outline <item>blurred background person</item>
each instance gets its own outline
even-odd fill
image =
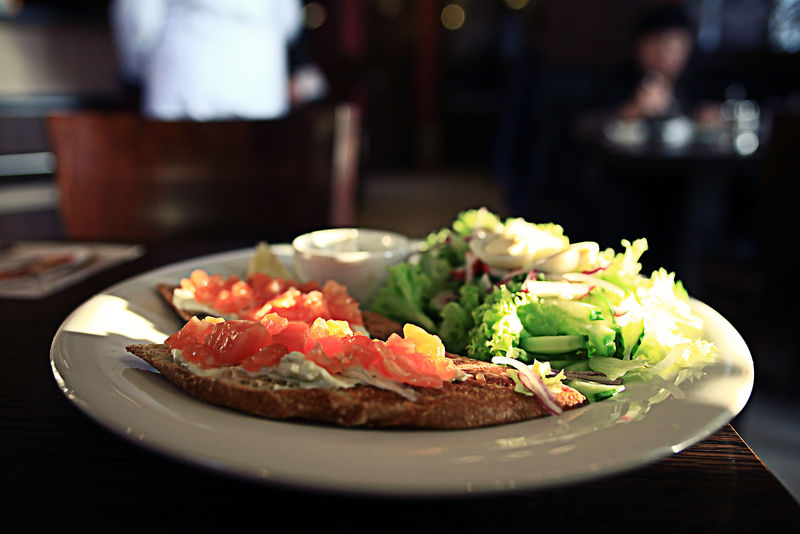
[[[681,114],[682,110],[679,96],[683,88],[678,86],[689,58],[692,47],[692,36],[688,20],[680,6],[666,5],[660,6],[645,14],[635,31],[634,42],[632,78],[624,81],[632,84],[633,90],[616,110],[616,115],[623,119],[650,118],[664,118]]]
[[[710,123],[720,121],[719,105],[704,94],[702,89],[688,73],[694,45],[693,29],[682,2],[668,2],[653,6],[643,12],[634,26],[632,34],[632,47],[630,57],[620,66],[612,71],[598,83],[592,111],[585,113],[578,121],[578,130],[581,136],[598,135],[603,126],[612,120],[658,122],[688,115],[699,122]]]
[[[166,120],[271,119],[286,115],[290,110],[290,86],[289,49],[302,31],[302,6],[299,0],[235,0],[222,2],[215,0],[114,0],[111,5],[111,20],[124,78],[128,84],[135,84],[140,90],[142,112],[149,117]]]

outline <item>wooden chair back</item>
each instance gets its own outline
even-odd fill
[[[263,239],[271,242],[284,241],[300,233],[318,228],[355,225],[359,151],[360,119],[358,109],[350,104],[309,107],[283,119],[259,121],[163,121],[148,119],[132,112],[100,112],[96,111],[60,113],[48,117],[48,129],[56,159],[56,176],[60,217],[68,240],[162,241],[172,239]]]

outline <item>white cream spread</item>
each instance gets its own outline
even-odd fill
[[[194,294],[190,291],[182,288],[176,288],[173,292],[173,305],[182,311],[194,314],[207,314],[217,317],[221,317],[227,320],[235,320],[240,318],[238,314],[234,313],[222,315],[212,306],[199,302],[194,298]]]
[[[206,369],[184,358],[181,350],[172,349],[173,361],[197,375],[212,378],[259,378],[267,380],[263,385],[275,391],[283,389],[294,388],[312,389],[317,388],[329,389],[348,388],[361,384],[371,385],[377,388],[392,391],[412,401],[417,397],[414,390],[408,386],[386,378],[374,375],[360,367],[347,368],[347,375],[332,376],[328,371],[309,360],[301,353],[296,351],[286,354],[276,367],[263,367],[257,372],[251,372],[238,366],[215,367]]]
[[[279,389],[287,387],[314,388],[324,388],[331,389],[352,387],[358,384],[357,380],[344,377],[333,377],[329,372],[312,361],[306,359],[302,353],[296,351],[286,354],[276,366],[264,367],[257,372],[251,372],[238,366],[228,367],[218,367],[205,369],[198,365],[183,358],[182,351],[177,349],[172,349],[173,361],[187,368],[195,374],[208,377],[219,377],[231,373],[241,376],[260,378],[266,378],[276,382],[274,389]]]

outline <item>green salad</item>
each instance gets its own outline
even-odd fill
[[[691,309],[688,293],[672,273],[660,268],[648,276],[641,273],[640,257],[647,249],[647,239],[621,240],[621,250],[601,249],[596,242],[571,242],[560,225],[549,223],[535,224],[516,217],[504,220],[482,207],[461,212],[451,226],[429,233],[417,258],[390,268],[389,277],[370,305],[370,309],[400,322],[414,323],[439,336],[449,352],[515,367],[511,377],[523,376],[518,390],[534,395],[543,386],[552,390],[563,382],[584,393],[591,402],[617,394],[632,381],[656,381],[676,385],[699,374],[703,367],[714,360],[716,348],[702,337],[703,322]],[[537,378],[535,388],[530,385],[532,377]]]

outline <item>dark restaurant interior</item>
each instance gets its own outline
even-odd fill
[[[318,0],[302,2],[303,29],[287,51],[290,70],[312,64],[318,77],[313,96],[291,105],[281,131],[259,121],[199,120],[200,130],[145,119],[143,83],[125,77],[110,15],[111,1],[0,0],[0,241],[121,241],[157,246],[171,240],[190,243],[201,235],[206,243],[197,253],[249,245],[257,241],[286,242],[299,233],[323,226],[355,226],[393,230],[417,238],[449,224],[461,210],[485,206],[501,216],[561,224],[572,241],[594,240],[604,247],[618,247],[622,239],[648,238],[649,249],[642,259],[645,273],[661,267],[676,272],[691,294],[726,317],[747,342],[755,365],[755,385],[748,404],[731,425],[796,499],[800,500],[800,400],[794,387],[800,368],[794,333],[800,318],[791,243],[798,230],[797,215],[800,127],[800,0],[687,0],[683,2],[624,0]],[[681,109],[670,116],[627,121],[604,114],[620,103],[618,88],[634,59],[635,43],[648,7],[667,3],[684,6],[690,38],[687,62],[681,75]],[[335,133],[345,117],[350,189],[335,213],[331,211],[332,185],[304,181],[321,159],[331,159],[330,149],[316,147],[301,130],[344,102],[350,112],[333,115]],[[74,212],[117,202],[107,227],[82,220]],[[243,195],[236,185],[271,174],[279,176],[257,195]],[[101,139],[95,153],[73,132],[81,123]],[[65,181],[70,172],[83,175],[83,189],[73,190]],[[87,179],[91,171],[111,181],[93,189]],[[50,119],[60,116],[75,121],[62,130]],[[144,171],[160,184],[132,182]],[[206,162],[215,172],[195,172],[198,163]],[[697,111],[702,103],[715,113],[712,118]],[[163,195],[154,205],[150,195],[154,189]],[[144,169],[157,159],[162,169]]]

